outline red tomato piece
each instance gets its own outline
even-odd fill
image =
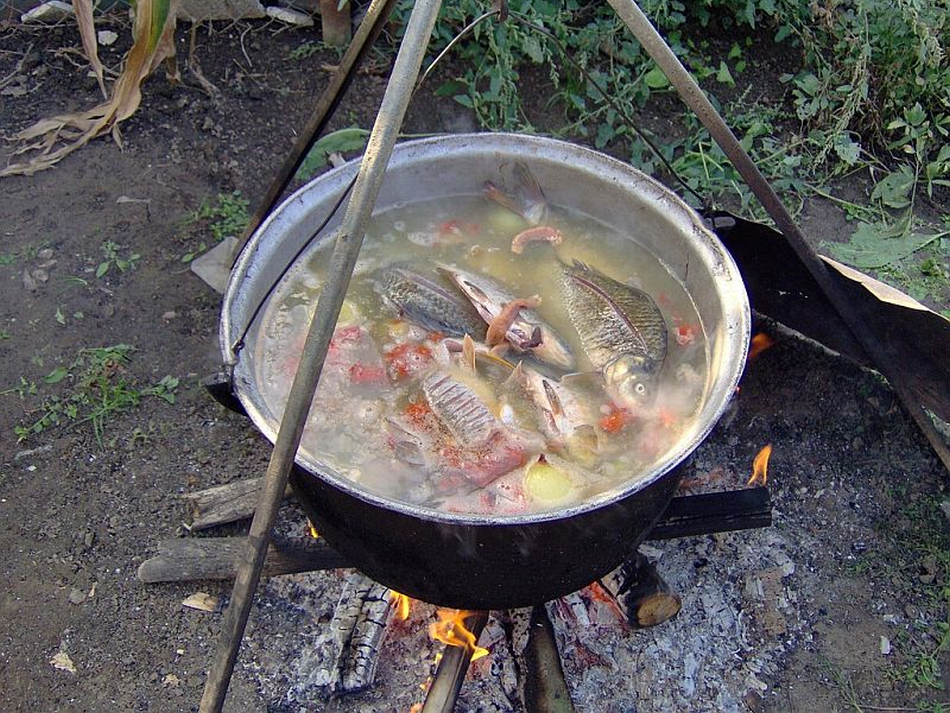
[[[389,374],[392,379],[397,380],[413,377],[428,366],[432,359],[432,354],[430,349],[424,345],[407,342],[398,345],[384,354],[389,366]]]

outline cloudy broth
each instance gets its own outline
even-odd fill
[[[511,252],[512,237],[529,226],[519,217],[478,195],[412,203],[381,212],[371,222],[333,339],[300,447],[309,459],[385,498],[443,511],[509,516],[565,508],[631,483],[669,452],[694,425],[708,382],[707,345],[698,314],[684,288],[656,258],[637,243],[589,217],[552,207],[546,222],[564,235],[561,244],[528,244],[521,255]],[[512,350],[497,359],[478,346],[474,372],[460,349],[462,339],[435,333],[405,318],[383,297],[382,270],[396,264],[424,276],[465,301],[461,292],[436,269],[456,268],[491,279],[517,298],[540,297],[536,313],[567,343],[576,360],[569,372]],[[607,393],[602,375],[592,365],[566,306],[561,270],[576,261],[649,295],[662,313],[668,336],[668,352],[655,378],[656,400],[620,407]],[[331,246],[328,241],[305,254],[276,287],[256,332],[254,362],[262,394],[274,420],[280,420],[309,323],[324,281]],[[471,434],[446,421],[431,390],[474,395],[474,406],[492,413],[484,437]],[[552,411],[568,424],[554,429]]]

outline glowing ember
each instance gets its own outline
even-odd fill
[[[409,712],[410,713],[420,713],[422,709],[423,705],[422,703],[415,703],[410,707]]]
[[[400,593],[390,589],[390,598],[400,620],[404,621],[407,620],[410,614],[410,598]]]
[[[774,341],[769,336],[764,333],[758,333],[752,337],[750,351],[749,349],[748,359],[751,360],[767,349],[774,345]]]
[[[314,526],[313,523],[308,520],[308,531],[310,536],[314,539],[318,539],[320,536],[318,532]]]
[[[767,471],[769,458],[772,452],[772,445],[768,444],[763,447],[755,457],[753,463],[753,472],[748,482],[748,485],[759,485],[764,486],[767,482]]]
[[[448,645],[469,649],[472,653],[471,660],[474,661],[488,654],[488,650],[482,647],[477,646],[474,634],[465,627],[464,621],[471,613],[464,610],[440,610],[436,611],[440,621],[430,624],[429,631],[431,637]]]

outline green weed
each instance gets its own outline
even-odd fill
[[[98,265],[95,271],[95,276],[100,279],[104,277],[110,270],[114,269],[121,273],[133,270],[141,257],[139,253],[127,251],[121,255],[120,252],[124,247],[110,240],[103,243],[101,247],[103,255],[103,259]]]
[[[101,447],[103,434],[109,417],[137,406],[143,397],[154,396],[173,404],[179,379],[167,375],[156,384],[142,388],[127,369],[134,347],[124,344],[106,347],[81,349],[70,364],[56,367],[43,378],[41,386],[20,376],[20,384],[0,393],[4,395],[17,394],[22,400],[38,394],[39,390],[59,386],[64,389],[61,393],[45,396],[38,409],[39,416],[25,425],[16,426],[14,430],[20,442],[58,426],[74,428],[90,422],[97,442]]]
[[[240,191],[234,191],[227,194],[219,194],[213,203],[207,200],[203,201],[199,208],[192,212],[185,221],[185,225],[190,225],[204,221],[209,221],[209,229],[215,241],[219,242],[227,236],[238,236],[244,231],[249,221],[249,201],[241,195]],[[198,254],[208,247],[204,241],[196,250],[190,251],[181,257],[183,262],[190,262]]]

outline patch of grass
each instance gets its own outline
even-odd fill
[[[309,58],[327,48],[322,42],[316,41],[306,41],[296,47],[289,52],[287,56],[289,60],[301,60]]]
[[[56,427],[74,428],[90,423],[97,442],[102,447],[102,438],[110,416],[135,408],[143,397],[154,396],[173,404],[179,380],[172,376],[166,376],[153,386],[141,387],[127,369],[134,348],[126,343],[107,347],[80,349],[72,363],[56,367],[44,377],[40,385],[21,376],[19,385],[0,393],[4,395],[15,394],[24,399],[39,393],[40,389],[61,388],[60,393],[45,395],[38,409],[32,411],[29,422],[14,429],[20,442]]]
[[[229,236],[239,236],[245,229],[250,219],[248,211],[249,201],[241,195],[240,191],[233,191],[232,193],[220,194],[212,201],[204,200],[199,207],[188,216],[184,222],[185,226],[206,222],[215,242],[219,242]],[[200,241],[198,245],[181,256],[181,261],[188,263],[209,248],[207,241]]]

